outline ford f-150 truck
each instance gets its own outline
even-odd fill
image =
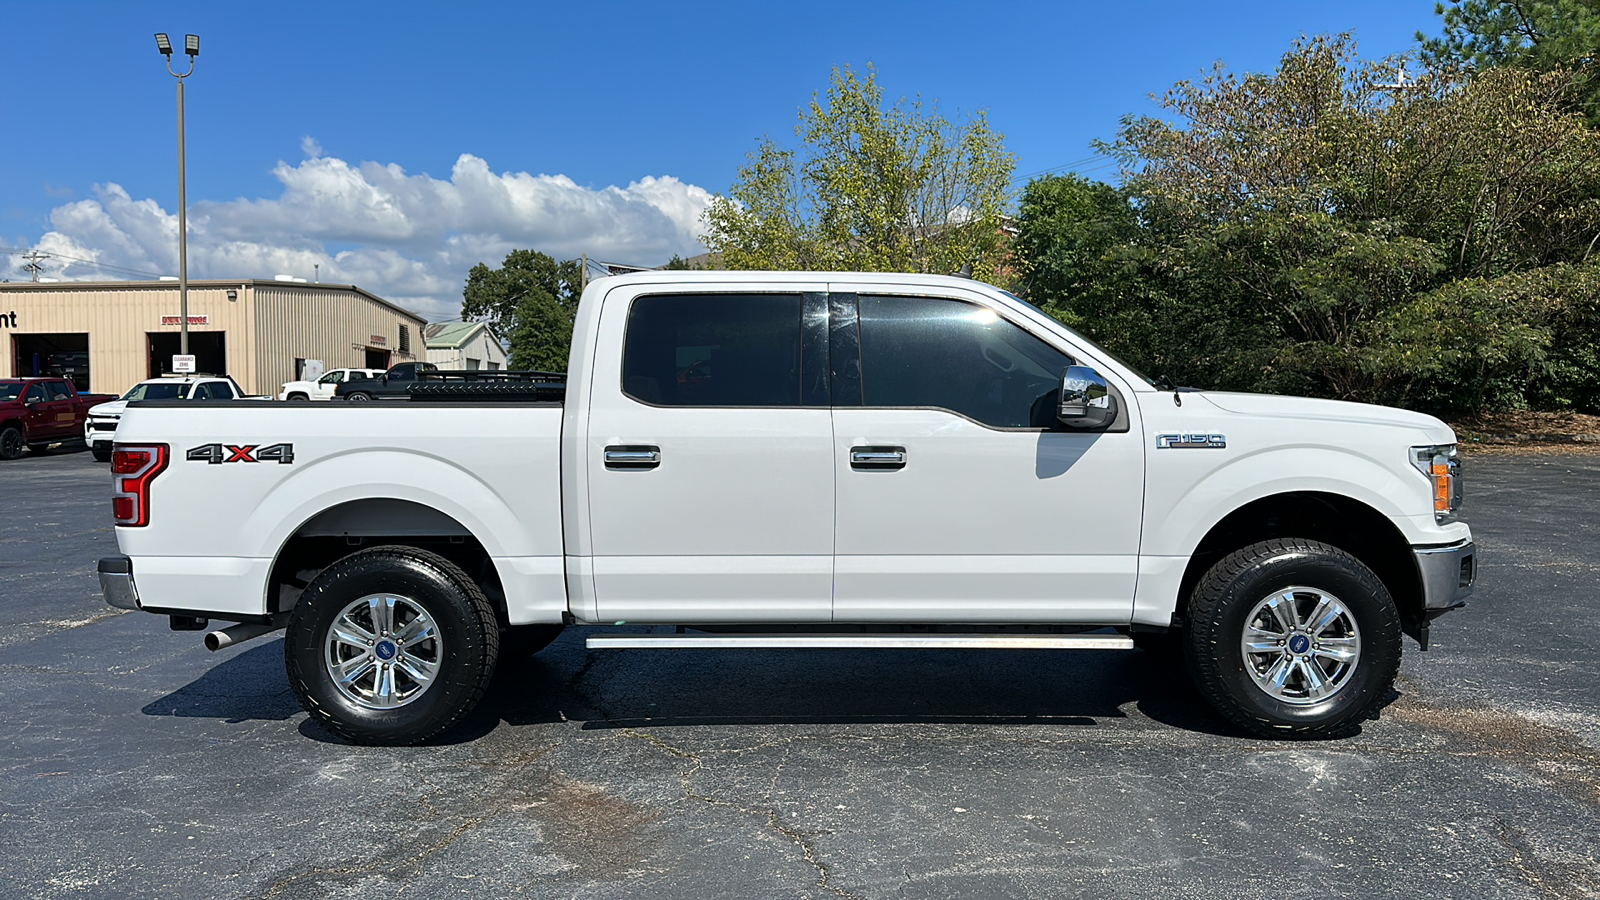
[[[1469,594],[1477,561],[1469,527],[1457,519],[1462,489],[1452,430],[1430,415],[1346,402],[1158,388],[1113,356],[1016,297],[972,280],[936,276],[818,273],[670,272],[604,277],[584,290],[577,314],[563,400],[452,402],[448,386],[395,403],[276,406],[131,403],[116,436],[113,504],[120,554],[98,564],[107,602],[170,616],[174,628],[207,629],[213,619],[240,623],[206,635],[212,649],[284,628],[287,677],[312,717],[357,743],[416,743],[447,729],[479,701],[499,660],[541,648],[566,625],[681,626],[589,633],[589,648],[836,647],[1078,649],[1180,648],[1203,696],[1234,724],[1261,735],[1311,738],[1348,733],[1387,702],[1407,633],[1426,649],[1430,621]]]

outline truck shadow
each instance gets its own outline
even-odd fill
[[[283,642],[280,638],[259,643],[207,669],[202,676],[179,689],[144,706],[141,710],[144,715],[218,719],[231,724],[254,720],[287,720],[301,712],[300,704],[285,680]]]
[[[583,629],[573,629],[539,656],[505,663],[480,711],[456,730],[482,734],[502,721],[514,726],[566,720],[581,722],[585,729],[755,724],[935,724],[1090,728],[1130,718],[1129,709],[1167,726],[1214,735],[1242,735],[1206,707],[1180,664],[1138,651],[901,650],[736,650],[586,651]]]
[[[1140,651],[878,650],[587,651],[583,643],[586,629],[572,629],[536,657],[504,661],[482,704],[472,715],[431,743],[448,744],[471,742],[498,728],[578,721],[584,729],[610,729],[741,725],[924,724],[1010,726],[1038,725],[1085,730],[1141,717],[1183,731],[1237,737],[1244,735],[1212,712],[1192,686],[1181,664]],[[284,678],[282,640],[260,643],[214,665],[195,681],[142,707],[145,715],[205,718],[231,723],[296,718],[302,710]],[[342,741],[308,718],[298,728],[306,738],[338,744]]]

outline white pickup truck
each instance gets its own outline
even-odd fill
[[[120,555],[98,564],[107,602],[171,616],[173,628],[207,629],[211,619],[241,623],[206,635],[211,649],[284,628],[287,676],[309,713],[337,734],[360,743],[417,743],[451,726],[479,701],[500,659],[547,645],[565,625],[675,625],[681,628],[591,632],[588,647],[873,647],[1181,650],[1203,696],[1236,725],[1260,735],[1309,738],[1347,733],[1385,704],[1399,665],[1403,632],[1426,647],[1430,619],[1461,604],[1473,585],[1476,553],[1468,526],[1457,519],[1461,485],[1452,430],[1428,415],[1356,403],[1158,388],[1099,347],[1009,293],[971,280],[934,276],[822,273],[664,272],[600,278],[581,296],[563,403],[453,398],[447,385],[401,403],[305,405],[131,403],[116,436],[113,501]]]

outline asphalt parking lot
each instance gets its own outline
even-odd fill
[[[479,712],[440,744],[414,749],[345,746],[305,719],[284,679],[281,639],[263,639],[208,655],[196,633],[170,633],[163,618],[104,607],[92,567],[113,551],[106,468],[79,451],[0,463],[7,512],[0,527],[0,847],[0,896],[11,897],[779,897],[1258,897],[1301,896],[1600,897],[1600,455],[1499,455],[1468,458],[1467,515],[1482,551],[1479,588],[1469,607],[1438,620],[1428,654],[1408,642],[1397,699],[1356,737],[1323,743],[1264,742],[1230,731],[1177,674],[1135,651],[585,651],[577,629],[542,654],[507,668]]]

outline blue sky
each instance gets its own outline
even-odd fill
[[[1236,70],[1267,70],[1298,35],[1351,30],[1368,58],[1413,50],[1416,30],[1438,31],[1432,0],[1280,2],[648,4],[603,3],[24,3],[4,0],[9,28],[0,73],[11,100],[0,128],[0,247],[55,250],[49,274],[64,278],[110,278],[123,272],[176,273],[175,80],[167,75],[151,34],[200,34],[203,50],[187,89],[191,276],[270,278],[279,272],[355,283],[439,318],[453,314],[467,269],[518,246],[646,265],[699,251],[697,217],[710,194],[727,190],[744,156],[764,133],[790,144],[798,109],[827,84],[831,67],[873,65],[889,98],[919,94],[949,114],[983,108],[1017,157],[1019,177],[1091,158],[1090,140],[1113,137],[1121,115],[1157,112],[1148,97],[1221,61]],[[1114,170],[1095,159],[1072,167],[1093,177],[1114,178]],[[21,279],[15,254],[0,253],[0,277]],[[112,270],[69,261],[68,256],[96,260]]]

